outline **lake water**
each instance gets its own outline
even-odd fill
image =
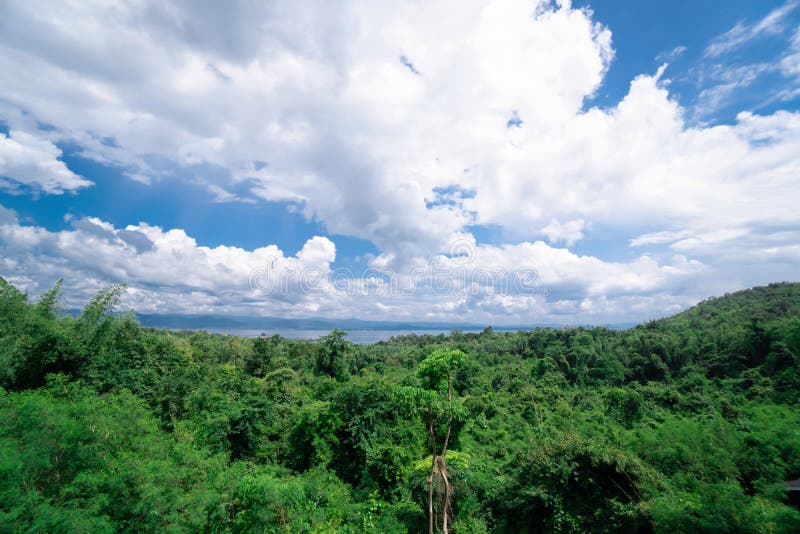
[[[203,330],[213,333],[232,335],[246,337],[257,337],[263,334],[269,336],[277,334],[285,338],[315,340],[330,333],[330,330],[305,329],[292,329],[274,330],[264,329],[208,328]],[[352,343],[362,345],[375,343],[381,341],[386,341],[395,336],[414,334],[421,335],[430,335],[449,334],[452,330],[433,330],[429,329],[417,330],[363,330],[353,329],[347,331],[346,339]],[[479,333],[481,329],[470,330],[466,329],[462,332],[468,332]]]

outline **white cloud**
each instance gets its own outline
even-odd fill
[[[231,202],[236,202],[255,203],[255,200],[251,198],[243,198],[236,194],[216,184],[212,183],[206,185],[207,190],[212,194],[214,202],[218,203]]]
[[[92,182],[70,171],[64,163],[58,159],[62,155],[61,150],[49,141],[23,131],[13,130],[7,135],[0,133],[0,188],[15,190],[22,186],[27,186],[48,194],[60,194],[90,186]]]
[[[392,271],[376,257],[372,267],[362,271],[331,270],[336,256],[335,244],[325,237],[312,237],[295,256],[287,256],[273,244],[250,251],[234,247],[204,247],[180,229],[167,230],[142,223],[119,228],[94,217],[73,220],[71,229],[53,232],[40,227],[21,224],[10,210],[0,212],[0,250],[5,260],[0,263],[0,275],[36,295],[60,277],[65,277],[68,291],[67,306],[80,306],[93,292],[110,283],[125,282],[131,287],[124,304],[141,312],[232,313],[255,315],[357,317],[365,319],[454,320],[507,324],[564,321],[564,308],[571,311],[570,319],[609,319],[608,308],[580,309],[580,302],[600,300],[610,306],[623,298],[627,303],[639,296],[656,305],[665,301],[651,295],[706,268],[703,264],[678,254],[663,264],[645,254],[629,262],[608,262],[550,246],[540,241],[498,246],[468,244],[466,256],[437,256],[427,261],[420,259],[403,271]],[[617,320],[631,320],[624,308],[617,306]],[[551,303],[549,294],[558,296]]]
[[[780,33],[784,28],[785,20],[800,4],[797,0],[788,0],[781,6],[773,10],[760,20],[752,24],[738,23],[732,28],[712,41],[704,52],[707,57],[718,57],[752,40],[765,35]]]
[[[685,238],[689,235],[689,231],[672,231],[666,230],[663,231],[645,234],[642,235],[630,240],[629,243],[631,247],[636,247],[650,245],[656,245],[674,242],[679,239]]]
[[[552,243],[564,242],[567,246],[571,246],[584,237],[584,232],[588,227],[583,219],[575,219],[562,224],[554,217],[546,227],[542,228],[541,232],[547,236],[548,240]]]
[[[217,27],[218,19],[189,5],[134,4],[114,7],[91,3],[53,6],[49,14],[23,3],[6,7],[9,29],[0,39],[10,52],[0,57],[0,81],[4,86],[6,114],[13,119],[16,108],[28,109],[35,118],[58,127],[53,137],[63,136],[79,143],[86,154],[102,161],[132,166],[131,176],[152,176],[154,155],[183,164],[209,162],[230,169],[236,179],[255,178],[254,194],[272,200],[302,201],[305,215],[321,219],[330,231],[369,239],[401,259],[415,252],[440,250],[471,218],[469,214],[443,206],[427,209],[424,202],[434,188],[460,181],[464,159],[499,150],[508,140],[504,127],[512,110],[517,110],[529,124],[551,127],[572,115],[598,87],[613,54],[608,30],[592,22],[587,12],[519,0],[512,2],[464,2],[455,11],[447,1],[426,5],[424,13],[409,5],[380,6],[357,1],[334,8],[322,3],[310,10],[282,1],[260,9],[234,2],[226,15],[233,27]],[[403,55],[423,74],[416,77],[400,61]],[[254,161],[268,161],[269,167],[249,173]]]
[[[696,120],[706,120],[713,117],[720,109],[730,109],[739,104],[751,110],[763,109],[775,104],[789,101],[796,96],[800,72],[796,68],[800,47],[800,30],[795,29],[792,35],[787,30],[795,25],[791,17],[800,5],[800,1],[790,0],[751,26],[739,23],[729,31],[716,37],[706,49],[703,60],[695,67],[692,75],[700,89],[693,115]],[[770,57],[764,57],[764,49],[754,56],[749,53],[733,53],[764,37],[772,37]],[[748,90],[757,80],[762,82],[769,77],[769,90]],[[760,97],[761,102],[753,102],[753,96]],[[752,61],[756,56],[760,60]],[[782,80],[776,74],[782,75]]]
[[[708,117],[725,106],[734,103],[735,97],[739,96],[740,91],[748,87],[762,75],[779,70],[776,65],[764,63],[755,63],[741,66],[716,65],[707,76],[716,83],[702,90],[697,97],[695,115],[703,117]]]
[[[677,291],[670,305],[709,295],[708,280],[725,278],[725,289],[761,281],[744,258],[751,252],[771,264],[760,271],[776,277],[792,272],[792,248],[774,235],[800,227],[798,175],[800,171],[800,114],[783,112],[762,116],[742,112],[733,124],[708,127],[687,123],[685,110],[669,95],[663,69],[633,79],[627,96],[614,107],[584,111],[585,102],[600,89],[614,55],[611,30],[593,21],[591,11],[540,1],[478,1],[380,4],[354,0],[334,6],[320,1],[311,6],[285,1],[257,4],[230,2],[221,10],[198,10],[192,3],[144,1],[113,6],[100,2],[4,5],[0,61],[0,119],[47,142],[71,141],[89,158],[124,167],[129,176],[145,184],[166,177],[171,169],[206,164],[229,171],[231,180],[206,184],[219,201],[238,200],[249,186],[252,200],[284,200],[331,232],[371,240],[381,252],[372,263],[405,273],[441,254],[472,225],[497,225],[510,243],[481,250],[487,266],[502,263],[500,256],[535,261],[543,280],[575,295],[555,301],[494,296],[487,300],[419,294],[413,302],[349,300],[329,294],[293,303],[313,313],[374,313],[378,303],[397,314],[430,313],[438,317],[468,313],[554,312],[556,301],[572,313],[651,309]],[[180,264],[183,256],[170,256],[158,243],[176,238],[206,268],[188,271],[186,295],[175,285],[175,300],[206,306],[233,306],[233,300],[213,300],[228,290],[210,253],[186,241],[191,238],[145,226],[110,230],[90,220],[62,235],[17,225],[5,236],[21,251],[26,239],[55,243],[102,228],[105,236],[94,241],[110,271],[92,270],[97,280],[126,275],[148,292],[149,283],[172,287],[175,273],[150,257]],[[623,261],[574,255],[569,249],[591,226],[641,249],[641,256]],[[717,56],[751,38],[777,31],[796,4],[791,1],[756,24],[738,26],[710,45],[706,55]],[[432,203],[440,190],[455,186],[471,193]],[[64,269],[81,260],[60,251],[54,264]],[[243,284],[244,269],[230,272],[230,284]],[[130,268],[113,259],[121,251]],[[738,259],[725,254],[735,242]],[[741,75],[721,82],[742,84]],[[521,127],[506,127],[515,116]],[[53,126],[36,132],[37,122]]]
[[[792,77],[796,79],[800,79],[800,28],[798,28],[794,34],[788,51],[781,60],[779,65],[782,73],[787,77]]]
[[[663,52],[657,55],[655,59],[658,63],[670,62],[674,61],[684,54],[688,51],[688,47],[684,45],[678,45],[672,49]]]
[[[312,237],[295,256],[286,256],[274,244],[250,251],[227,246],[203,247],[181,229],[166,230],[143,223],[117,228],[107,222],[91,217],[72,221],[72,229],[54,232],[36,226],[22,225],[4,209],[0,214],[0,249],[5,257],[14,259],[14,263],[0,266],[1,275],[10,279],[29,276],[38,281],[34,289],[40,289],[62,275],[73,290],[69,296],[75,306],[105,284],[123,282],[131,285],[136,311],[176,311],[198,313],[235,307],[252,310],[262,315],[284,311],[293,305],[302,306],[309,303],[315,295],[306,295],[291,274],[313,270],[327,275],[336,255],[334,243],[324,237]],[[261,287],[253,277],[266,272],[278,283],[286,279],[289,283],[262,297],[252,290]]]

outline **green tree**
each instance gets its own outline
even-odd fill
[[[85,352],[80,338],[75,335],[71,318],[56,318],[56,307],[60,286],[60,281],[50,290],[44,293],[37,304],[29,305],[26,296],[0,277],[0,386],[12,389],[25,389],[43,385],[47,373],[73,373]]]
[[[446,455],[450,442],[454,422],[462,422],[465,418],[465,411],[453,394],[453,378],[464,360],[465,355],[461,350],[444,348],[435,350],[424,360],[420,363],[417,374],[422,383],[422,387],[405,387],[400,389],[399,393],[413,412],[421,415],[425,425],[431,457],[430,471],[428,477],[428,504],[429,532],[433,533],[435,528],[434,499],[434,484],[444,486],[441,492],[439,509],[441,516],[442,531],[447,534],[452,506],[451,499],[451,488],[447,473]]]
[[[273,350],[269,339],[262,337],[258,337],[253,340],[252,351],[245,357],[245,371],[253,376],[262,377],[271,370],[272,364],[272,356]]]
[[[324,374],[337,379],[342,379],[346,374],[348,366],[347,359],[351,350],[351,343],[345,339],[347,332],[335,328],[330,334],[323,336],[320,340],[320,347],[316,359],[316,371],[321,374]]]

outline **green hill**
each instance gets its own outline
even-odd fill
[[[733,321],[745,324],[755,320],[764,323],[769,323],[800,315],[800,283],[782,282],[748,289],[705,300],[697,305],[671,318],[662,320],[672,327],[674,323],[688,322],[692,326],[704,328],[716,324]]]

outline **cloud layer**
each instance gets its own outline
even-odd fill
[[[332,233],[370,240],[379,250],[370,265],[408,278],[415,269],[451,257],[453,242],[473,242],[472,269],[533,267],[552,295],[439,295],[421,290],[412,298],[356,299],[327,288],[319,294],[288,297],[271,307],[250,301],[247,282],[252,270],[272,256],[299,263],[312,254],[314,267],[328,273],[334,260],[333,242],[316,236],[293,258],[270,246],[250,251],[226,247],[202,248],[182,231],[141,225],[120,229],[96,219],[79,220],[70,231],[52,232],[16,221],[1,227],[7,275],[35,280],[88,272],[87,288],[112,279],[131,282],[140,307],[174,311],[253,308],[264,314],[311,314],[533,321],[553,316],[607,318],[658,316],[712,293],[793,276],[800,262],[797,247],[800,224],[800,115],[786,111],[762,116],[743,111],[732,124],[710,126],[688,123],[685,110],[670,96],[668,66],[632,79],[629,93],[608,109],[587,108],[613,62],[612,30],[566,1],[481,1],[378,4],[353,0],[341,4],[233,1],[220,8],[199,9],[191,2],[6,4],[0,24],[0,117],[12,131],[0,141],[0,175],[52,195],[92,185],[62,164],[56,142],[78,145],[84,157],[118,167],[142,183],[173,177],[177,169],[204,163],[226,170],[225,177],[205,180],[216,201],[285,201]],[[748,39],[780,30],[792,1],[756,24],[735,28],[710,43],[705,55],[716,58]],[[574,248],[605,240],[630,246],[626,252],[579,254]],[[475,228],[501,228],[504,243],[475,243]],[[788,51],[780,68],[791,72],[793,56]]]
[[[336,255],[335,245],[326,237],[314,236],[292,257],[272,245],[250,251],[235,247],[205,247],[181,230],[167,230],[142,223],[121,228],[92,217],[72,221],[70,229],[56,232],[21,223],[13,210],[0,210],[0,247],[4,276],[23,290],[38,294],[60,276],[66,276],[71,290],[66,305],[78,306],[108,282],[127,282],[131,287],[124,303],[142,312],[228,313],[260,315],[384,318],[438,321],[454,320],[520,324],[532,321],[600,320],[623,300],[634,308],[613,310],[617,319],[630,319],[638,304],[641,312],[668,280],[681,279],[704,270],[706,266],[676,253],[665,266],[645,254],[629,262],[607,262],[547,245],[541,241],[499,246],[479,245],[465,238],[456,254],[435,256],[424,262],[420,260],[408,269],[398,272],[376,262],[362,269],[332,268]]]

